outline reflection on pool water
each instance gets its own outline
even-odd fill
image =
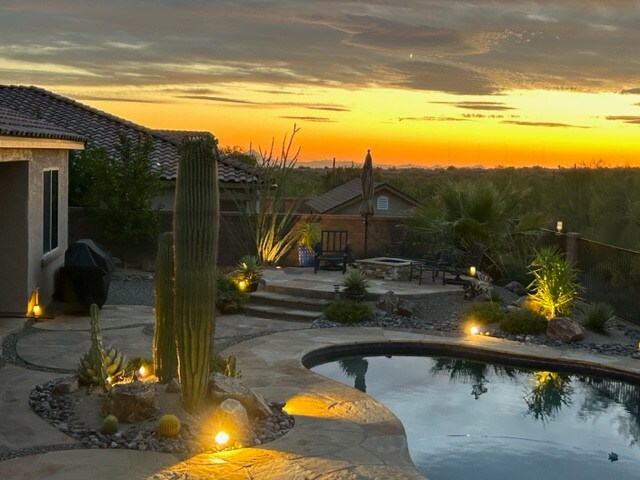
[[[431,480],[464,479],[564,479],[640,479],[640,387],[622,382],[586,376],[532,370],[451,358],[362,356],[346,358],[314,367],[313,371],[365,391],[391,409],[404,425],[412,458],[418,469]],[[612,462],[608,459],[610,451],[618,454],[618,461]]]

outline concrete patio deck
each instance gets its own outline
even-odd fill
[[[3,386],[0,401],[3,420],[0,424],[0,457],[12,452],[18,456],[0,462],[0,478],[23,479],[176,479],[222,478],[227,479],[403,479],[424,478],[415,468],[409,456],[403,426],[385,406],[357,390],[337,383],[307,370],[300,362],[304,355],[321,348],[350,344],[401,342],[475,349],[512,355],[597,366],[614,371],[624,371],[640,376],[640,361],[631,358],[590,354],[586,352],[528,345],[487,337],[462,338],[372,328],[310,329],[308,324],[232,315],[218,317],[215,337],[218,344],[230,344],[239,339],[249,339],[228,347],[222,354],[234,353],[243,372],[243,381],[271,401],[286,400],[288,410],[296,419],[294,428],[278,440],[261,446],[216,454],[197,455],[184,459],[172,454],[114,449],[88,449],[48,424],[30,409],[27,400],[33,386],[64,375],[42,370],[54,368],[62,372],[74,370],[79,358],[89,346],[88,318],[64,316],[38,323],[19,336],[16,344],[18,358],[0,367],[0,382]],[[148,329],[153,323],[152,307],[106,305],[102,310],[101,323],[105,343],[116,343],[129,356],[151,356],[151,337]],[[332,289],[341,276],[332,272],[312,277],[306,272],[269,271],[267,281],[301,288]],[[408,296],[454,288],[440,285],[394,284],[390,289],[384,281],[374,280],[371,285],[382,293],[389,289]],[[0,326],[2,338],[23,327],[22,319],[1,319]]]

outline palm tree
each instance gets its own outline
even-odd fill
[[[409,229],[416,231],[449,235],[453,240],[455,247],[466,252],[470,251],[474,244],[481,243],[487,248],[487,258],[499,271],[504,272],[504,266],[507,261],[518,261],[524,269],[529,255],[542,227],[546,222],[544,216],[530,209],[525,203],[525,192],[518,191],[509,184],[499,189],[491,182],[476,182],[463,181],[455,183],[451,182],[440,187],[433,201],[417,209],[409,219]]]

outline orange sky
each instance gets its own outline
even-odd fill
[[[394,0],[299,2],[291,0],[154,1],[140,0],[87,1],[61,0],[8,0],[0,5],[0,83],[39,86],[152,128],[207,130],[215,134],[223,146],[267,148],[274,136],[279,141],[297,125],[301,161],[330,160],[361,162],[369,148],[377,165],[567,166],[601,161],[608,165],[640,166],[640,66],[637,47],[640,43],[640,12],[635,1],[575,0],[498,0],[491,2],[465,2],[454,0]]]

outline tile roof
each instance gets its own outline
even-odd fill
[[[341,185],[319,196],[309,200],[305,203],[319,213],[326,213],[337,207],[361,197],[362,193],[361,178],[356,178]],[[374,191],[384,183],[374,182]]]
[[[361,201],[362,194],[361,179],[357,178],[349,181],[317,197],[306,201],[306,204],[318,213],[335,213],[336,209],[356,201]],[[387,183],[383,182],[374,181],[374,193],[378,193],[382,190],[390,191],[408,202],[417,206],[419,202],[413,198]]]
[[[120,132],[133,139],[139,134],[150,136],[154,147],[150,159],[151,169],[159,173],[161,178],[171,180],[176,178],[179,155],[177,147],[182,138],[187,134],[200,133],[176,131],[153,130],[38,87],[26,86],[0,85],[0,106],[34,118],[44,120],[87,138],[89,144],[104,148],[109,155],[116,155],[115,146],[118,142],[118,136]],[[250,166],[224,157],[219,164],[219,178],[221,182],[230,183],[257,182],[257,175]]]
[[[50,123],[27,116],[19,114],[11,110],[0,107],[0,135],[5,135],[18,137],[39,138],[76,141],[84,143],[85,138],[82,136],[59,127]]]

